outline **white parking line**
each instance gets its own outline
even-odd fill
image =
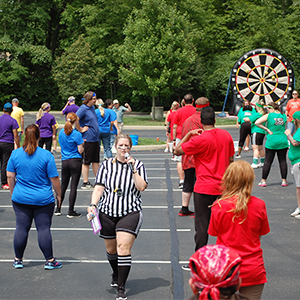
[[[90,228],[51,228],[51,231],[92,231],[92,229]],[[139,230],[145,232],[170,232],[170,229],[143,229],[143,228]],[[0,231],[14,231],[15,229],[16,228],[8,227],[6,228],[0,228]],[[176,231],[181,232],[189,232],[192,230],[190,229],[176,229]],[[36,228],[31,228],[30,230],[36,231]]]

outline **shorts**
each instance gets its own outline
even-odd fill
[[[295,163],[297,164],[292,165],[291,172],[293,176],[295,183],[296,187],[300,187],[300,163]]]
[[[99,142],[99,141],[95,142],[85,142],[84,144],[83,159],[82,163],[85,165],[90,165],[90,163],[99,163],[100,161]]]
[[[143,218],[143,216],[142,211],[136,211],[138,212],[133,212],[126,215],[122,217],[112,217],[105,214],[101,212],[99,212],[99,217],[102,228],[100,231],[99,236],[105,239],[115,239],[116,237],[116,232],[121,231],[130,233],[137,237],[138,234],[142,224]]]
[[[252,132],[251,139],[251,144],[254,145],[260,146],[263,145],[263,141],[265,136],[265,134],[259,133],[254,132],[253,134]]]
[[[195,169],[196,168],[191,168],[184,170],[184,179],[183,188],[183,192],[190,193],[192,193],[194,189],[194,185],[196,180]]]
[[[174,155],[174,161],[179,162],[183,161],[182,160],[182,158],[183,157],[179,156]],[[176,147],[178,145],[181,140],[182,139],[176,138],[176,143],[175,141]]]

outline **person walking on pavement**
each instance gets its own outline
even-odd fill
[[[22,135],[24,131],[24,113],[23,109],[18,106],[19,105],[19,101],[17,98],[13,98],[12,100],[13,110],[11,114],[11,117],[15,119],[18,123],[19,127],[17,131],[18,131],[18,134],[20,143],[21,143],[22,137]]]
[[[195,107],[193,105],[194,100],[192,95],[187,93],[184,97],[184,101],[185,105],[176,111],[172,120],[173,122],[173,145],[174,149],[175,147],[180,141],[182,137],[181,133],[182,131],[182,126],[184,122],[189,116],[193,115],[196,111]],[[182,168],[182,165],[181,156],[175,156],[175,161],[177,161],[177,171],[179,178],[179,188],[181,189],[183,188],[184,178],[184,172]]]
[[[1,177],[2,189],[9,190],[9,185],[7,179],[7,175],[6,170],[8,161],[14,148],[14,142],[17,148],[21,147],[17,130],[19,126],[16,120],[10,116],[14,106],[10,103],[6,103],[3,108],[4,114],[0,118],[0,153],[1,173]]]
[[[194,215],[194,212],[190,211],[189,208],[190,199],[192,195],[196,178],[194,156],[192,155],[182,155],[182,167],[184,171],[184,181],[182,193],[182,207],[179,212],[179,216],[190,216]],[[205,97],[199,97],[195,102],[196,108],[196,112],[185,121],[182,126],[182,134],[183,138],[189,131],[196,129],[203,129],[201,122],[201,111],[203,107],[209,106],[209,100]]]
[[[198,129],[191,131],[183,137],[175,149],[175,155],[194,155],[196,175],[196,182],[194,186],[195,229],[195,250],[196,250],[206,245],[208,240],[208,235],[207,231],[211,213],[210,205],[221,195],[221,185],[223,175],[229,165],[234,159],[234,145],[232,137],[226,130],[215,128],[215,113],[212,107],[208,106],[203,108],[201,112],[201,122],[204,129]],[[189,266],[181,266],[185,270],[189,270]]]
[[[93,172],[96,176],[99,166],[100,157],[99,146],[99,130],[97,118],[94,105],[97,99],[96,93],[89,91],[84,95],[83,103],[77,111],[76,113],[79,119],[76,122],[76,129],[83,134],[82,135],[84,142],[84,146],[82,166],[83,183],[80,189],[93,189],[93,185],[89,181],[89,165],[92,164],[92,168]],[[82,128],[88,129],[83,131]]]

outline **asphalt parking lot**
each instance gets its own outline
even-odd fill
[[[66,219],[67,205],[65,201],[60,218],[54,215],[52,229],[54,254],[63,264],[62,269],[47,271],[43,270],[44,260],[42,254],[38,247],[33,223],[24,257],[24,270],[15,270],[12,266],[14,256],[13,247],[13,238],[15,222],[9,191],[0,190],[0,275],[0,299],[115,299],[115,289],[110,287],[110,267],[106,260],[104,241],[93,234],[89,223],[85,217],[86,207],[90,203],[91,191],[80,190],[81,181],[79,185],[77,202],[74,208],[84,216],[74,219]],[[150,185],[143,194],[144,220],[142,229],[134,245],[132,252],[133,263],[126,287],[128,299],[189,299],[191,292],[188,285],[189,273],[181,270],[180,266],[188,261],[194,250],[194,232],[193,219],[189,217],[179,217],[178,212],[181,205],[181,191],[178,187],[176,164],[170,159],[172,154],[158,150],[154,151],[132,151],[132,155],[145,163]],[[267,188],[257,187],[261,174],[261,169],[255,170],[256,178],[252,193],[266,202],[271,231],[267,236],[262,237],[262,244],[268,281],[264,288],[263,299],[299,299],[297,288],[299,281],[299,236],[300,221],[289,216],[296,206],[295,188],[290,173],[288,177],[289,187],[281,187],[278,163],[275,158],[270,174]],[[251,163],[252,151],[242,153],[242,158]],[[233,128],[227,129],[236,141],[238,137],[238,131]],[[61,166],[60,153],[54,156],[59,170]],[[90,171],[90,178],[94,181],[94,175]],[[216,239],[210,238],[209,243],[214,243]],[[192,203],[189,209],[194,209]]]

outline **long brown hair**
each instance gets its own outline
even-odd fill
[[[231,201],[235,204],[235,208],[227,212],[231,212],[235,215],[232,220],[234,223],[234,219],[242,216],[243,219],[240,223],[244,222],[247,216],[248,207],[247,205],[249,200],[251,196],[251,192],[253,184],[255,177],[253,169],[249,163],[242,160],[231,163],[223,175],[223,183],[222,181],[223,188],[223,192],[221,196],[212,206],[219,204],[221,207],[222,201],[232,198],[235,200]]]
[[[40,137],[40,132],[38,126],[34,125],[36,124],[31,124],[30,126],[29,124],[25,130],[25,140],[23,144],[23,148],[25,152],[27,152],[28,155],[32,155],[36,150],[37,146],[37,142]]]
[[[82,103],[86,105],[87,105],[89,101],[93,98],[93,95],[96,94],[92,91],[87,91],[89,92],[86,92],[83,98],[84,98],[83,102]]]
[[[64,131],[67,136],[68,136],[72,133],[73,129],[73,125],[76,121],[78,118],[78,116],[74,113],[72,112],[67,114],[67,120],[64,127]]]

